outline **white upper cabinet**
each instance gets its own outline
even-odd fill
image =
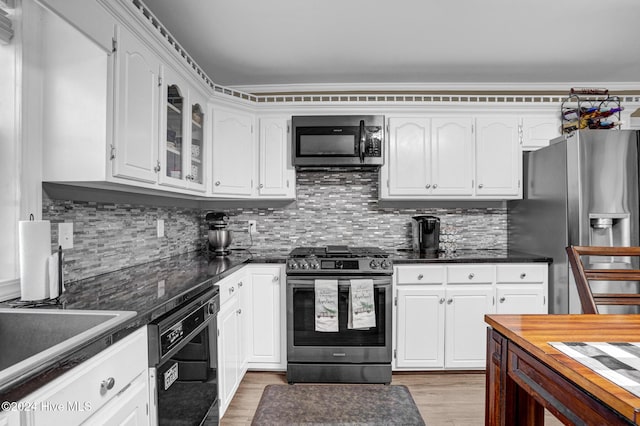
[[[520,127],[517,118],[505,118],[499,117],[493,118],[483,117],[476,120],[477,125],[476,142],[476,195],[480,197],[508,199],[513,198],[521,198],[522,193],[521,182],[522,159],[519,138]]]
[[[254,154],[255,150],[254,135],[254,115],[245,112],[215,106],[213,110],[212,177],[212,194],[233,197],[251,197],[254,193]]]
[[[381,177],[382,183],[381,187],[382,195],[395,196],[420,196],[426,194],[431,186],[431,175],[430,171],[431,157],[431,137],[430,120],[426,118],[414,117],[390,117],[389,122],[389,138],[387,160],[381,170]]]
[[[534,150],[549,145],[550,140],[561,136],[561,122],[559,112],[552,114],[547,114],[543,116],[523,116],[521,120],[522,138],[522,150]]]
[[[473,192],[473,118],[433,118],[431,123],[432,129],[432,195],[440,195],[471,196]]]
[[[160,60],[144,44],[126,29],[119,27],[118,36],[118,49],[116,53],[115,93],[115,119],[112,155],[113,161],[113,176],[138,180],[151,183],[157,182],[160,167],[158,156],[159,106]]]
[[[291,166],[290,135],[287,117],[281,117],[271,118],[263,117],[259,119],[260,124],[259,133],[259,168],[258,195],[262,197],[274,197],[295,198],[295,169]]]

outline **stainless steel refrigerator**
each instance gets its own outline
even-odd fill
[[[523,200],[508,201],[508,244],[510,249],[546,256],[553,259],[550,269],[549,284],[549,313],[581,313],[580,304],[565,250],[568,245],[603,246],[639,246],[639,189],[638,176],[640,131],[630,130],[582,130],[553,140],[549,146],[525,154],[523,167],[524,183]],[[620,268],[638,268],[637,259],[592,257],[586,261],[599,267]],[[623,283],[623,289],[615,292],[639,292],[638,283]],[[606,307],[599,312],[630,312],[628,307]],[[605,291],[613,283],[599,282],[597,291]]]

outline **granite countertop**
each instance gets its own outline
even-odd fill
[[[441,252],[436,255],[428,255],[417,253],[410,249],[396,249],[389,252],[394,264],[445,263],[524,263],[535,262],[552,263],[552,258],[505,249],[479,249],[475,250],[471,249],[458,250],[454,252]]]

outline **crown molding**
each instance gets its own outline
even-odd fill
[[[306,84],[271,84],[227,86],[231,89],[260,96],[282,94],[303,94],[330,93],[334,94],[347,93],[424,93],[435,94],[439,93],[478,94],[527,94],[531,93],[560,94],[567,94],[570,88],[575,87],[608,88],[610,92],[629,92],[640,93],[640,82],[577,83],[573,82],[557,83],[328,83]]]

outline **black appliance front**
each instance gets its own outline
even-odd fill
[[[149,324],[151,380],[155,380],[157,425],[188,425],[217,424],[219,419],[217,368],[217,330],[216,319],[219,308],[219,291],[217,287],[204,292]]]
[[[287,278],[287,379],[289,383],[308,382],[371,383],[391,383],[391,277],[371,277],[374,281],[374,298],[376,326],[366,329],[351,329],[347,328],[349,296],[349,280],[340,279],[338,289],[338,332],[320,332],[315,330],[315,295],[313,278],[296,276]]]
[[[293,135],[292,142],[293,166],[381,166],[384,162],[384,116],[292,116]]]

